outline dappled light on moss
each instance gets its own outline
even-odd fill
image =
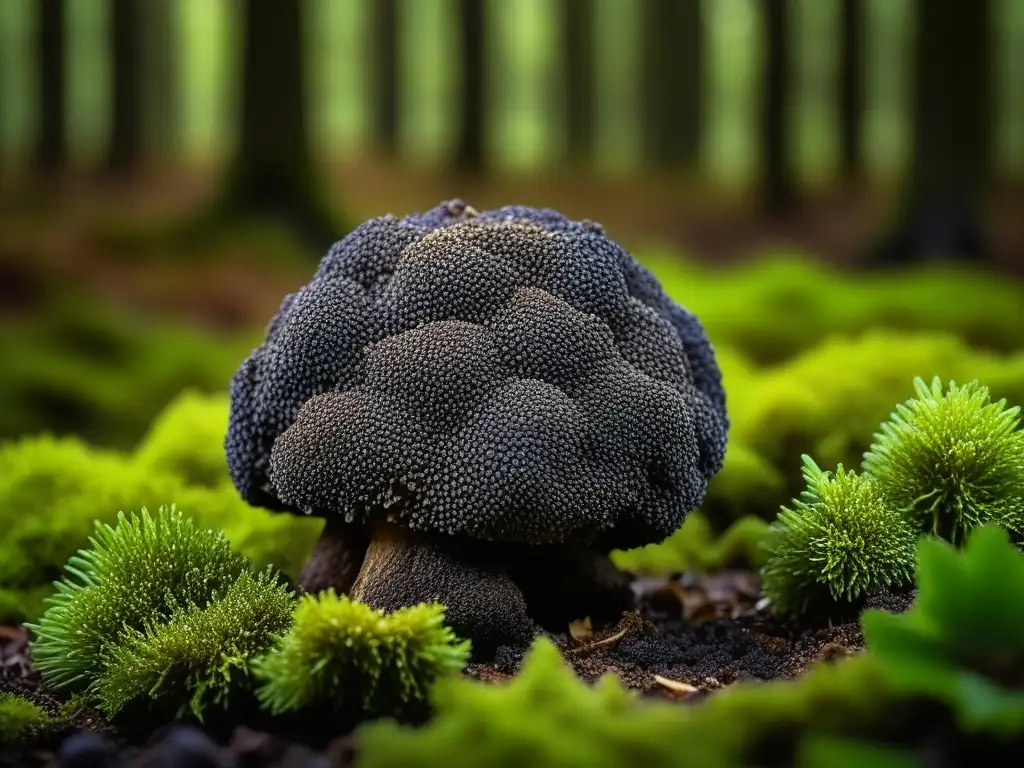
[[[135,452],[135,462],[147,471],[177,475],[184,483],[201,486],[216,486],[230,482],[223,445],[227,427],[229,406],[226,394],[208,395],[189,389],[180,395],[165,408],[155,420]]]

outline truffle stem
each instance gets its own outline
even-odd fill
[[[365,528],[346,523],[340,515],[332,514],[327,516],[325,526],[309,560],[300,577],[299,584],[303,591],[313,594],[332,588],[339,594],[347,593],[352,588],[363,562],[369,542],[369,536]]]
[[[459,636],[472,640],[474,653],[491,650],[501,645],[526,644],[533,637],[534,625],[528,615],[522,594],[504,572],[494,565],[495,557],[487,558],[479,546],[447,537],[416,533],[397,525],[377,522],[372,529],[372,536],[362,567],[350,593],[351,597],[383,610],[391,610],[424,602],[438,602],[447,606],[446,621]]]

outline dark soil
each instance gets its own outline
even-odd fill
[[[592,681],[609,672],[619,675],[626,685],[648,696],[691,702],[741,680],[771,680],[797,675],[809,666],[859,652],[864,645],[855,613],[844,622],[822,618],[800,627],[783,626],[772,617],[767,602],[759,599],[757,576],[742,570],[707,576],[634,581],[639,609],[624,615],[617,625],[592,632],[586,622],[578,622],[553,638],[581,678]],[[37,734],[29,746],[0,746],[0,767],[45,765],[198,766],[344,766],[352,764],[355,747],[349,724],[303,730],[302,725],[244,716],[229,724],[194,726],[152,723],[145,729],[112,726],[90,708],[71,710],[68,724]],[[57,716],[64,702],[43,687],[28,655],[25,628],[0,628],[0,692],[19,693]],[[466,675],[492,683],[506,682],[520,669],[524,649],[499,648],[492,662],[471,664]],[[907,609],[914,595],[887,595],[870,603],[894,612]]]

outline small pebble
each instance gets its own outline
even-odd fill
[[[120,764],[114,744],[102,736],[91,731],[81,731],[72,735],[63,742],[53,763],[54,768],[112,768]]]
[[[201,730],[192,726],[177,726],[167,731],[163,737],[147,750],[146,756],[140,764],[145,768],[234,768],[234,760]]]

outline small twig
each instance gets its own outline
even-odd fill
[[[575,656],[588,654],[606,646],[613,645],[627,635],[628,629],[623,629],[617,633],[604,639],[576,648],[567,650],[565,654]]]

